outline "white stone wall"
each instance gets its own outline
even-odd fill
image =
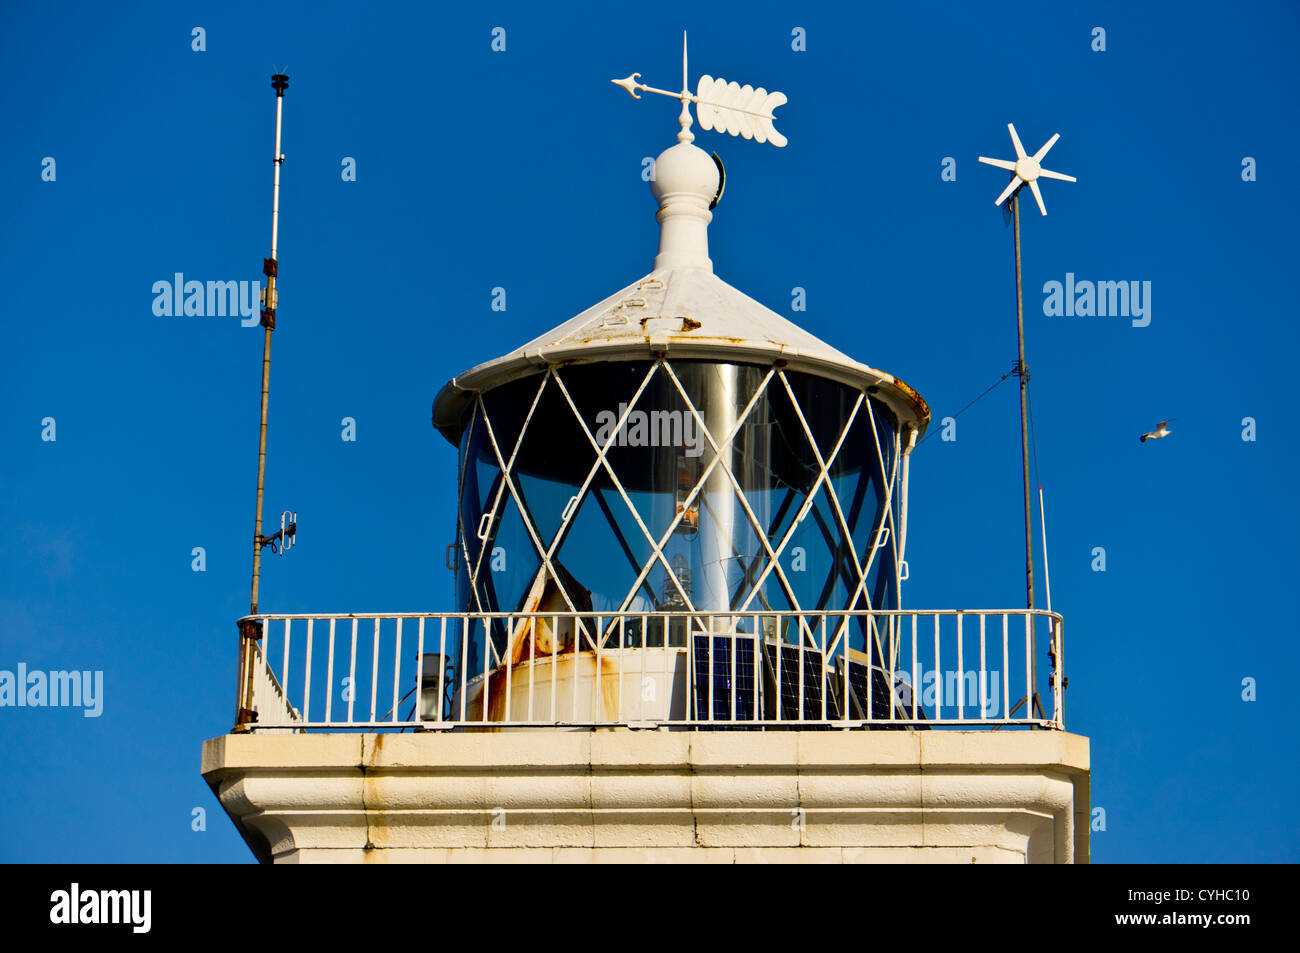
[[[830,862],[1087,862],[1089,751],[1086,737],[1051,731],[642,731],[339,734],[231,734],[204,743],[203,774],[258,856],[278,862]]]

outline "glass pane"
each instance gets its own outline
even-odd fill
[[[888,480],[893,476],[895,420],[882,403],[863,399],[825,481],[814,491],[820,469],[808,434],[829,459],[860,399],[858,390],[811,375],[786,372],[797,406],[778,376],[765,367],[698,361],[634,361],[566,366],[546,385],[530,423],[522,425],[541,383],[538,375],[503,386],[483,397],[503,454],[512,453],[511,438],[523,433],[512,474],[524,504],[522,513],[507,492],[489,534],[475,586],[462,586],[463,609],[519,611],[544,588],[562,585],[583,611],[769,611],[893,608],[898,601],[891,525],[885,536]],[[462,523],[471,557],[479,559],[478,522],[503,490],[499,468],[477,415],[462,448]],[[545,579],[540,552],[525,529],[525,517],[535,526],[544,548],[555,542],[558,581]],[[578,419],[603,446],[618,483],[601,467],[580,494],[597,456]],[[771,568],[767,549],[776,547],[791,533],[779,562],[790,589]],[[715,450],[734,429],[736,437],[707,477]],[[866,629],[860,624],[849,635],[855,648],[867,648]],[[870,567],[862,592],[856,562]],[[796,527],[795,520],[811,494],[814,500]],[[876,416],[873,432],[867,402]],[[653,550],[662,544],[662,562]]]

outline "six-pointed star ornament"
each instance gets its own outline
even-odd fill
[[[978,157],[979,162],[1005,169],[1014,173],[1012,180],[995,201],[995,205],[999,205],[1024,184],[1028,184],[1043,216],[1047,214],[1041,193],[1037,181],[1040,177],[1072,182],[1078,181],[1075,177],[1041,168],[1040,162],[1059,138],[1059,134],[1055,134],[1032,156],[1027,155],[1013,125],[1009,123],[1008,128],[1017,157],[1015,161]]]

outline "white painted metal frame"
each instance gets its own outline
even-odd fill
[[[618,610],[627,611],[652,570],[660,565],[687,607],[696,608],[663,552],[688,508],[698,498],[715,470],[721,467],[767,558],[737,611],[743,615],[774,572],[795,616],[804,612],[779,560],[821,491],[827,496],[839,531],[848,546],[857,580],[847,608],[872,607],[866,584],[878,551],[885,544],[893,549],[896,592],[901,589],[899,537],[893,503],[900,469],[900,434],[894,433],[889,474],[884,471],[885,454],[870,397],[860,390],[848,418],[829,456],[824,456],[783,369],[769,368],[721,444],[711,432],[667,359],[655,359],[603,445],[596,440],[573,399],[558,368],[546,368],[507,461],[501,450],[485,403],[479,395],[469,427],[477,427],[480,417],[502,478],[491,505],[476,527],[460,526],[461,553],[469,568],[468,533],[473,532],[482,544],[468,576],[475,607],[486,613],[490,608],[479,603],[479,578],[488,548],[483,525],[497,526],[508,492],[547,575],[554,582],[570,611],[578,611],[552,563],[598,472],[603,468],[651,550]],[[655,375],[665,372],[713,453],[679,511],[660,538],[655,539],[606,456]],[[818,472],[799,509],[775,549],[746,496],[727,458],[734,440],[775,377],[780,379],[816,460]],[[574,496],[569,500],[554,536],[544,544],[518,489],[514,465],[544,391],[552,378],[597,457]],[[884,487],[884,502],[869,550],[860,558],[829,473],[864,405],[871,425],[880,480]],[[829,647],[836,648],[846,629],[842,622]],[[603,644],[608,633],[595,633],[596,644]],[[501,658],[494,645],[490,650],[497,665]],[[873,629],[878,648],[883,654],[879,631]],[[579,621],[585,637],[593,637]],[[465,479],[462,473],[460,491],[464,493]],[[814,643],[812,632],[803,633]]]
[[[539,374],[538,386],[507,459],[482,395],[477,395],[466,446],[478,444],[475,428],[481,426],[499,471],[491,505],[480,516],[478,526],[464,526],[464,506],[458,505],[460,549],[477,613],[464,614],[465,624],[484,626],[483,672],[513,668],[510,645],[529,615],[496,611],[482,603],[479,583],[489,551],[492,528],[500,525],[508,499],[512,500],[539,559],[539,571],[554,583],[569,611],[561,614],[574,620],[576,639],[572,650],[606,650],[617,625],[618,644],[623,646],[628,610],[653,569],[660,565],[691,615],[687,627],[692,634],[707,633],[720,615],[735,619],[753,614],[748,611],[755,598],[763,599],[763,586],[773,573],[792,609],[777,616],[796,620],[801,672],[807,649],[830,659],[845,646],[853,609],[864,606],[865,630],[876,651],[874,661],[896,671],[899,640],[894,615],[877,616],[867,584],[879,550],[886,545],[892,547],[895,592],[902,590],[899,514],[894,512],[900,471],[906,473],[900,432],[893,433],[892,446],[883,444],[871,396],[861,388],[830,452],[824,455],[784,369],[769,367],[738,417],[720,440],[713,434],[667,358],[654,359],[603,444],[597,441],[567,387],[560,368],[551,365]],[[607,457],[652,381],[658,373],[665,373],[713,454],[663,534],[656,540]],[[704,488],[720,468],[759,541],[765,561],[734,613],[701,613],[663,552],[690,506],[703,498]],[[800,506],[775,547],[746,496],[730,462],[732,444],[775,378],[779,378],[815,460],[817,473]],[[615,613],[580,613],[555,568],[555,559],[598,474],[603,469],[651,550]],[[521,491],[515,466],[544,394],[552,379],[596,456],[584,478],[564,508],[553,536],[545,542]],[[834,632],[828,632],[828,613],[807,613],[779,562],[799,526],[817,503],[818,492],[825,493],[840,541],[828,540],[830,563],[828,584],[847,571],[841,550],[846,543],[856,580],[848,603],[838,615]],[[867,550],[860,554],[831,477],[832,469],[864,406],[874,442],[876,469],[872,477],[879,503]],[[505,656],[492,636],[493,623],[508,627]],[[551,646],[552,712],[554,707],[557,647]],[[477,558],[471,561],[467,538],[472,531],[480,543]],[[478,704],[487,712],[489,685],[485,683]],[[888,650],[879,621],[888,618]],[[532,712],[533,686],[531,669],[528,684],[530,716]],[[821,676],[825,716],[827,672]],[[848,668],[843,667],[844,695],[848,695]],[[464,495],[467,480],[462,468],[459,490]],[[507,705],[513,688],[509,678],[505,687]],[[781,678],[781,653],[777,653],[777,678]],[[557,619],[556,613],[541,613],[537,617]],[[693,653],[687,658],[688,670],[693,672]],[[535,648],[530,645],[529,662],[535,661]],[[597,631],[589,631],[588,624],[594,618]],[[869,696],[867,717],[873,718]],[[467,458],[461,468],[476,464]],[[397,705],[395,672],[393,702]],[[886,447],[892,450],[886,467]],[[373,651],[378,652],[378,628]],[[648,635],[643,623],[642,639]]]

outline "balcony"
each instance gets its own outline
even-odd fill
[[[847,612],[506,613],[266,614],[242,619],[236,726],[238,731],[471,731],[544,728],[577,730],[597,728],[755,730],[812,729],[1064,729],[1063,623],[1060,615],[1039,610],[851,611]]]
[[[237,729],[204,743],[203,775],[259,860],[278,863],[399,862],[834,862],[1070,863],[1088,861],[1089,752],[1087,739],[1063,731],[1063,627],[1059,614],[1027,610],[768,613],[267,614],[242,620]]]

